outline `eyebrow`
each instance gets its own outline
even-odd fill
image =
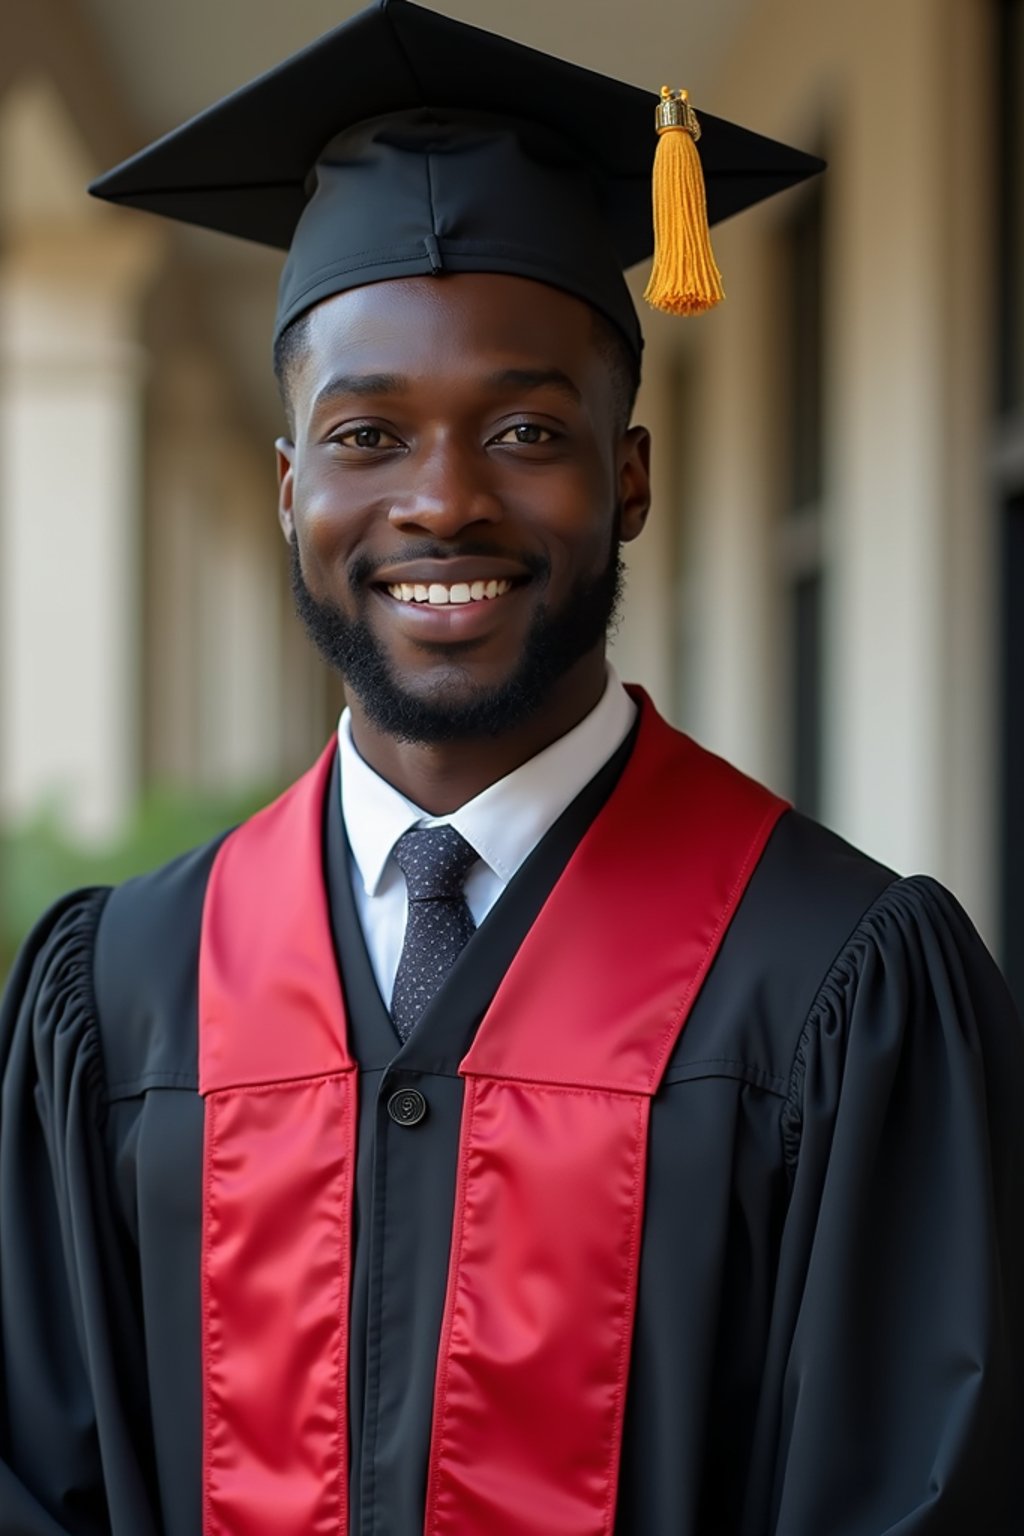
[[[484,381],[488,388],[512,391],[531,391],[545,388],[554,389],[566,395],[577,405],[583,400],[580,391],[567,374],[558,368],[542,369],[521,369],[511,368],[491,375]]]
[[[331,377],[316,394],[313,404],[314,411],[327,401],[347,396],[366,397],[401,393],[408,390],[408,381],[399,375],[384,373],[356,374],[339,374]]]

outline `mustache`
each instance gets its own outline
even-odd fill
[[[541,554],[497,548],[487,541],[468,539],[455,546],[426,539],[413,541],[389,551],[386,557],[375,558],[365,554],[357,555],[348,563],[346,575],[350,588],[354,593],[372,583],[377,572],[387,566],[410,563],[423,560],[441,560],[463,556],[485,558],[496,557],[507,558],[514,553],[514,558],[533,579],[546,579],[550,573],[550,562]]]

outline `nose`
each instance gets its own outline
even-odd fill
[[[408,486],[393,501],[389,517],[392,525],[405,531],[426,533],[438,539],[451,539],[473,524],[499,522],[502,516],[501,503],[490,480],[486,451],[479,446],[450,439],[434,445],[424,457],[413,456]]]

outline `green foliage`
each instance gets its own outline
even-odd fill
[[[234,797],[204,797],[168,791],[153,791],[142,802],[122,835],[105,847],[85,846],[71,839],[55,813],[48,812],[17,828],[0,831],[0,984],[20,943],[41,913],[63,893],[81,886],[114,884],[156,866],[232,827],[272,798],[275,791],[254,791]]]

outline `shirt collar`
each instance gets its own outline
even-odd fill
[[[352,739],[350,711],[343,711],[338,729],[341,777],[342,810],[349,841],[362,884],[368,896],[376,894],[395,843],[413,825],[451,824],[463,835],[503,884],[507,883],[564,810],[625,739],[635,719],[636,707],[610,665],[605,689],[596,707],[569,732],[446,817],[432,817],[377,774],[360,756]]]
[[[350,712],[347,708],[342,712],[338,730],[342,809],[346,831],[354,860],[367,896],[376,893],[392,850],[399,837],[426,817],[425,813],[373,770],[357,751],[352,737]]]

